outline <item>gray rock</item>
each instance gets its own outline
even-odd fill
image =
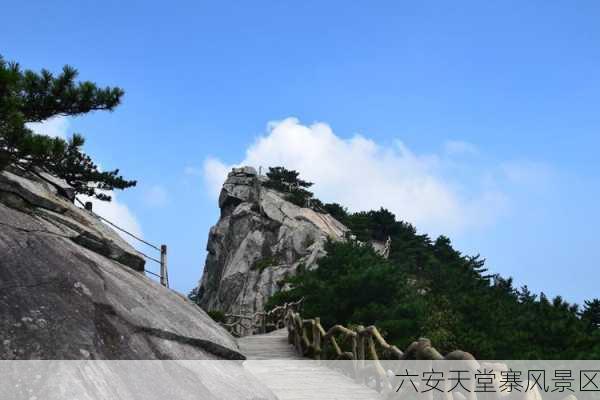
[[[74,188],[68,185],[66,181],[58,178],[41,169],[37,168],[35,172],[39,177],[55,187],[57,193],[65,197],[71,201],[75,199],[76,194]]]
[[[237,176],[247,177],[256,176],[257,172],[255,168],[250,166],[244,166],[237,168],[233,168],[231,172],[227,175],[230,177]]]
[[[0,171],[0,338],[0,359],[89,360],[232,360],[230,364],[198,364],[184,369],[195,378],[187,378],[188,388],[200,388],[195,397],[192,390],[186,398],[231,399],[273,398],[269,391],[244,372],[241,362],[244,358],[234,339],[199,308],[177,292],[167,289],[144,275],[144,260],[140,254],[97,218],[61,196],[56,185],[37,175],[20,170]],[[174,387],[177,374],[161,376],[164,381],[154,386],[168,388],[170,382]],[[81,374],[84,383],[89,377],[85,369]],[[81,391],[95,385],[82,383]],[[116,395],[109,398],[122,398]]]
[[[284,195],[261,185],[265,178],[256,174],[252,167],[233,168],[224,183],[219,199],[221,216],[217,224],[210,229],[207,247],[208,254],[198,292],[200,305],[206,310],[217,310],[225,312],[250,314],[262,310],[268,298],[281,289],[283,280],[291,274],[295,274],[300,265],[311,269],[317,266],[318,259],[324,255],[324,245],[327,239],[340,240],[344,238],[348,229],[328,214],[320,213],[308,208],[299,207],[285,200]]]
[[[143,274],[145,261],[139,253],[93,215],[57,195],[57,188],[35,174],[14,169],[0,173],[0,304],[0,333],[11,346],[0,348],[0,358],[79,359],[83,353],[94,359],[216,358],[241,359],[235,341],[196,306],[180,295],[157,284]]]

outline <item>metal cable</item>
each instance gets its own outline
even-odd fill
[[[148,273],[156,277],[160,278],[160,275],[157,274],[151,271],[145,270],[144,272]]]
[[[159,247],[144,240],[131,233],[96,213],[92,211],[88,210],[89,211],[94,215],[103,221],[107,223],[120,231],[149,246],[157,250],[157,251],[161,251],[160,247]],[[76,197],[75,200],[78,202],[85,208],[85,204],[81,200]],[[161,262],[156,260],[150,257],[146,256],[147,258],[151,259],[160,263]]]
[[[159,247],[152,244],[142,239],[120,227],[105,218],[94,212],[90,210],[87,210],[92,214],[101,220],[107,223],[113,227],[124,233],[145,244],[159,251],[162,251]],[[161,261],[146,254],[136,249],[138,253],[147,259],[155,262],[162,266]],[[162,279],[160,275],[148,270],[144,269],[144,272],[148,273],[154,276]],[[85,204],[80,199],[76,198],[74,199],[85,208]]]
[[[158,260],[143,253],[138,250],[136,250],[139,254],[146,258],[159,264],[161,264],[162,263]]]

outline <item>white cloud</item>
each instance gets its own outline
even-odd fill
[[[57,116],[41,122],[31,123],[27,123],[26,127],[32,130],[34,133],[54,137],[58,137],[66,140],[68,134],[69,122],[68,118],[63,116]]]
[[[500,165],[500,170],[510,182],[522,185],[535,186],[542,186],[548,183],[554,174],[552,168],[548,165],[543,163],[519,160],[520,161],[515,160],[511,161],[505,162]]]
[[[140,224],[137,219],[131,211],[125,204],[118,201],[117,194],[111,191],[104,192],[112,197],[112,201],[108,202],[95,199],[87,196],[79,195],[78,197],[83,203],[91,201],[93,205],[93,211],[99,215],[137,236],[142,237],[142,230]],[[59,116],[37,123],[29,123],[25,125],[36,134],[38,134],[67,139],[70,122],[68,118],[63,116]],[[160,187],[155,186],[150,189],[147,199],[155,204],[166,201],[166,192],[162,193]],[[136,247],[139,243],[127,235],[116,229],[117,234]]]
[[[184,172],[186,175],[197,176],[203,176],[203,170],[200,168],[199,168],[192,166],[186,166],[184,170]]]
[[[168,202],[168,194],[165,188],[159,185],[153,185],[146,190],[144,194],[144,198],[143,199],[145,204],[150,207],[161,207],[165,206]]]
[[[220,190],[227,175],[231,168],[230,166],[227,166],[217,159],[209,157],[204,161],[203,170],[204,179],[210,193],[215,195],[216,198],[220,192]]]
[[[83,203],[91,201],[93,205],[93,212],[110,221],[118,226],[139,237],[143,237],[143,233],[140,224],[137,219],[131,211],[125,204],[118,201],[117,194],[111,191],[107,191],[106,194],[111,196],[112,200],[110,202],[102,201],[82,195],[77,196]],[[119,230],[115,230],[121,237],[135,247],[139,245],[139,242]]]
[[[450,140],[445,142],[444,147],[445,152],[449,155],[475,155],[479,154],[479,149],[475,145],[468,142],[456,140]]]
[[[294,117],[269,123],[266,134],[258,139],[247,149],[245,159],[237,165],[247,165],[267,167],[281,165],[300,171],[302,177],[315,183],[314,190],[317,197],[326,202],[339,202],[354,211],[387,207],[400,218],[415,224],[419,228],[432,234],[450,233],[492,222],[505,210],[506,197],[498,191],[482,189],[478,191],[449,182],[443,178],[446,166],[450,164],[442,155],[417,155],[399,140],[390,147],[384,147],[361,135],[347,139],[337,136],[326,123],[316,123],[309,126],[303,125]],[[233,165],[227,165],[215,158],[208,158],[204,163],[204,176],[208,189],[216,196],[228,172]],[[461,146],[451,145],[456,149]]]

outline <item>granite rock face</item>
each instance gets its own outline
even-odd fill
[[[0,172],[0,329],[3,341],[0,345],[0,359],[156,359],[241,358],[234,340],[197,307],[179,294],[161,286],[144,275],[144,259],[136,250],[92,214],[59,195],[56,184],[37,174],[14,170]]]
[[[228,360],[228,364],[196,364],[181,369],[199,391],[192,391],[188,397],[214,399],[271,399],[273,395],[244,370],[240,360],[244,359],[234,339],[198,307],[183,296],[158,284],[144,275],[144,260],[138,252],[89,212],[75,206],[69,199],[68,187],[50,176],[14,169],[0,171],[0,359],[43,360]],[[78,371],[82,394],[98,379],[97,373],[88,376],[89,369]],[[168,388],[170,376],[166,373],[158,386]],[[173,373],[172,388],[179,373]],[[120,389],[115,383],[112,387],[117,393]],[[138,378],[144,380],[143,371]]]
[[[234,168],[229,174],[223,186],[219,199],[221,214],[219,221],[210,229],[207,247],[208,254],[198,292],[200,305],[206,310],[218,310],[228,313],[242,313],[246,314],[262,311],[265,303],[271,295],[282,289],[282,280],[291,274],[295,274],[299,266],[312,269],[324,254],[324,245],[327,239],[340,240],[344,238],[348,229],[328,214],[297,206],[285,199],[285,195],[262,185],[268,178],[258,175],[253,167]]]

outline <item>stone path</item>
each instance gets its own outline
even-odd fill
[[[243,363],[245,368],[270,389],[281,400],[381,400],[377,392],[356,382],[347,376],[309,360],[303,359],[297,355],[292,345],[287,343],[287,330],[283,329],[268,334],[243,337],[238,340],[238,344],[242,353],[249,359]]]

